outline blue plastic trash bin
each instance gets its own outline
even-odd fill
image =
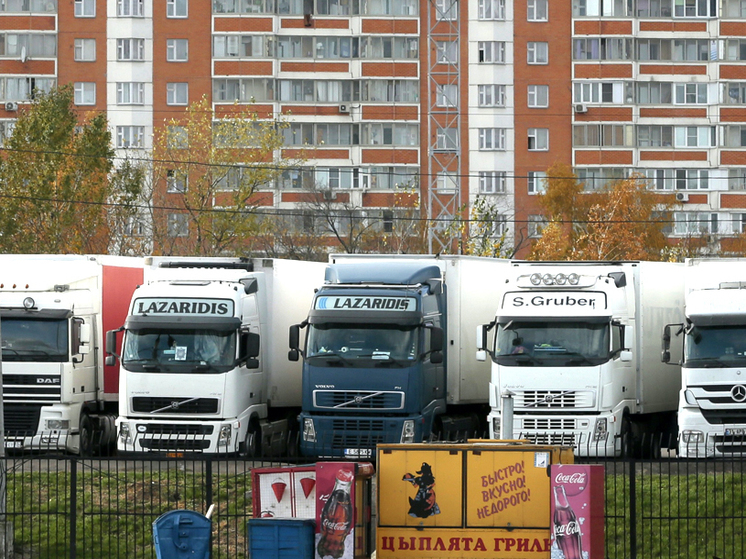
[[[200,513],[188,510],[174,510],[163,514],[153,522],[153,536],[157,559],[209,559],[210,555],[211,533],[211,520]]]
[[[247,524],[249,551],[249,559],[314,559],[314,541],[315,523],[314,519],[276,518],[251,518]]]

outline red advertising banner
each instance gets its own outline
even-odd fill
[[[317,559],[353,559],[355,554],[354,546],[355,530],[355,464],[347,462],[321,462],[316,464],[316,536],[315,555]]]
[[[559,464],[551,466],[551,517],[552,521],[551,542],[551,555],[553,559],[604,559],[604,467],[600,465],[591,465]]]

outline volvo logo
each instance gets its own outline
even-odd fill
[[[746,386],[742,385],[734,385],[730,392],[732,398],[735,402],[740,403],[746,401]]]
[[[547,403],[552,403],[557,396],[550,394],[546,394],[543,399],[544,402]]]
[[[354,401],[355,403],[359,405],[360,404],[363,402],[363,398],[360,396],[355,396]]]
[[[175,410],[180,408],[180,402],[178,401],[172,401],[170,407]]]

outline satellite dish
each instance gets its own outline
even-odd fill
[[[25,63],[27,59],[27,55],[26,46],[22,46],[21,49],[20,55],[20,59],[22,63]]]

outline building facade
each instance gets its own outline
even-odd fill
[[[637,172],[647,177],[653,190],[675,193],[680,204],[672,217],[671,234],[674,238],[706,232],[727,246],[727,239],[743,232],[746,221],[746,0],[405,0],[4,0],[0,5],[1,133],[10,134],[17,111],[39,90],[72,83],[79,111],[106,111],[118,154],[149,153],[155,127],[182,114],[190,103],[207,95],[216,111],[235,103],[250,104],[263,116],[288,115],[281,157],[307,157],[305,166],[291,169],[261,197],[268,211],[293,212],[308,185],[328,191],[330,201],[360,209],[360,218],[379,221],[384,229],[397,218],[397,191],[417,191],[420,217],[428,222],[430,251],[453,251],[452,218],[467,217],[478,196],[498,210],[492,234],[506,235],[522,256],[540,231],[542,218],[536,195],[543,191],[547,168],[556,162],[571,164],[589,191]]]

